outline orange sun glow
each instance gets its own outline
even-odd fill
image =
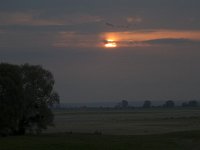
[[[105,42],[104,46],[107,48],[113,48],[117,47],[117,43],[113,40],[111,39],[107,39]]]

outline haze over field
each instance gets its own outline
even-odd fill
[[[61,103],[111,102],[126,99],[130,101],[145,100],[165,100],[170,99],[177,100],[200,99],[200,71],[199,67],[200,61],[200,1],[196,0],[153,0],[149,1],[145,0],[87,0],[36,0],[32,1],[22,0],[1,0],[0,9],[0,61],[19,64],[24,63],[39,64],[52,71],[55,77],[56,83],[56,88],[61,98]]]

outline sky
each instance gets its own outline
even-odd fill
[[[0,62],[5,62],[19,64],[27,63],[41,65],[52,72],[56,81],[55,88],[59,94],[62,103],[110,102],[112,101],[117,102],[123,99],[131,101],[146,100],[181,100],[200,99],[200,71],[199,67],[200,61],[200,0],[28,0],[0,0]]]

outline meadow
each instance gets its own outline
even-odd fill
[[[55,127],[50,128],[44,133],[40,135],[12,136],[0,138],[0,150],[200,150],[200,111],[198,108],[194,109],[185,109],[181,108],[169,109],[163,109],[157,108],[155,109],[145,109],[123,110],[115,110],[111,109],[105,110],[63,110],[55,111]]]
[[[200,131],[186,131],[184,132],[180,132],[164,134],[148,135],[105,135],[83,134],[45,134],[37,136],[29,135],[30,136],[10,137],[0,138],[0,150],[200,150]]]
[[[116,110],[112,109],[104,110],[99,109],[99,110],[95,109],[87,110],[69,110],[55,111],[55,127],[47,129],[48,133],[68,132],[89,133],[93,133],[97,131],[107,135],[125,135],[156,134],[174,132],[181,131],[196,130],[200,130],[200,112],[199,108],[193,109],[195,108],[174,108],[170,109],[156,108],[150,109],[138,109]]]

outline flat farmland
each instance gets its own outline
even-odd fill
[[[92,133],[96,132],[108,135],[131,135],[154,134],[159,134],[173,132],[181,131],[200,130],[200,111],[198,108],[194,109],[176,108],[170,109],[166,109],[157,108],[153,109],[143,109],[121,110],[113,110],[115,109],[105,110],[94,109],[90,110],[64,110],[54,111],[55,117],[55,127],[51,127],[45,132],[50,133]]]
[[[141,150],[200,150],[200,110],[196,109],[145,109],[123,110],[94,110],[64,110],[54,111],[55,115],[55,127],[49,128],[45,133],[38,135],[12,136],[4,138],[0,136],[0,150],[134,150],[132,149]]]

